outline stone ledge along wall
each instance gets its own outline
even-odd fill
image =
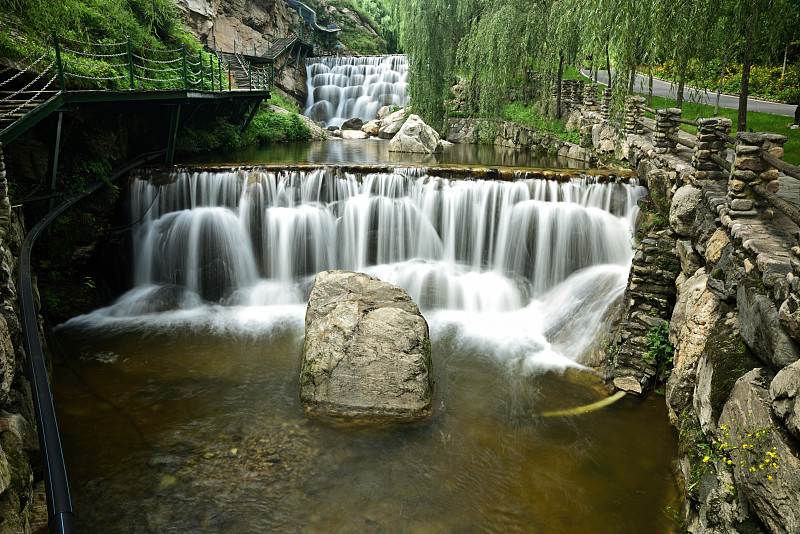
[[[632,165],[651,192],[642,204],[638,245],[624,299],[625,312],[608,344],[607,377],[617,388],[640,394],[656,387],[665,395],[668,417],[679,433],[679,450],[673,470],[685,497],[679,515],[684,529],[694,533],[800,533],[800,268],[797,225],[752,194],[751,187],[761,183],[774,193],[779,188],[778,174],[758,156],[757,146],[782,157],[781,138],[772,134],[739,134],[735,159],[709,128],[731,129],[724,119],[705,119],[712,125],[701,124],[694,150],[674,144],[675,128],[676,109],[659,113],[652,130],[666,135],[647,136],[634,122],[642,117],[625,117],[623,133],[607,115],[585,107],[581,119],[582,140],[598,154],[612,154]],[[671,364],[648,359],[648,334],[659,328],[666,331],[675,349]],[[709,162],[713,151],[734,164],[732,174]]]

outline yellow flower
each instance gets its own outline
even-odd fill
[[[707,463],[709,460],[710,458],[707,454],[702,460],[702,462]]]
[[[770,475],[767,476],[767,477],[769,481],[772,481],[773,479],[774,478]]]

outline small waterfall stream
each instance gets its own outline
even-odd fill
[[[390,55],[386,56],[342,57],[327,57],[307,60],[308,96],[305,115],[325,126],[341,126],[343,122],[351,118],[359,118],[366,122],[375,118],[379,109],[383,106],[406,106],[408,99],[407,91],[408,73],[407,57],[403,55]]]

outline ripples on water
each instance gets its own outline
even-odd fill
[[[255,169],[211,173],[179,172],[167,180],[142,174],[132,185],[132,220],[141,220],[134,234],[136,287],[112,306],[68,322],[56,332],[69,357],[72,369],[59,365],[54,386],[79,525],[89,532],[668,532],[668,521],[662,512],[673,492],[668,466],[675,444],[660,402],[624,400],[605,410],[577,418],[540,418],[537,414],[599,399],[598,387],[578,362],[597,341],[610,306],[623,292],[631,255],[630,229],[641,187],[577,178],[562,184],[535,180],[515,182],[453,181],[423,176],[419,170],[399,170],[394,174],[336,177],[328,171],[269,173]],[[431,327],[436,393],[434,416],[423,424],[374,429],[334,426],[305,419],[297,397],[305,302],[315,272],[335,267],[362,270],[404,286],[420,304]]]

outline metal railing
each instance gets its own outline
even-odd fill
[[[52,37],[55,67],[62,91],[66,91],[75,86],[87,85],[106,90],[167,89],[195,89],[203,91],[214,91],[231,90],[231,85],[222,83],[229,75],[229,71],[215,54],[200,50],[196,53],[188,51],[185,46],[169,49],[158,49],[136,44],[129,39],[123,42],[97,43],[82,42],[60,38],[54,30]]]

